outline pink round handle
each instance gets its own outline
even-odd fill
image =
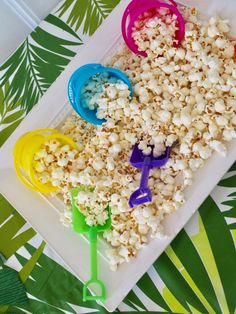
[[[129,25],[133,25],[135,21],[136,20],[131,19],[131,13],[133,8],[134,10],[136,6],[138,7],[139,2],[138,0],[135,0],[131,1],[125,10],[124,13],[122,17],[122,24],[121,22],[122,33],[124,40],[129,49],[135,53],[141,55],[145,57],[146,55],[146,53],[138,50],[138,49],[132,38],[130,30],[129,33],[128,31],[129,37],[127,35],[126,22],[127,24],[127,18],[130,18]]]
[[[164,7],[170,10],[173,14],[177,16],[178,25],[178,29],[175,34],[175,37],[178,41],[179,46],[184,37],[185,31],[185,23],[184,19],[182,15],[177,8],[176,4],[174,0],[169,0],[172,4],[165,3],[158,0],[154,0],[148,1],[143,2],[142,0],[133,0],[126,8],[122,18],[122,34],[125,41],[130,50],[137,54],[145,57],[147,56],[146,52],[139,50],[132,37],[132,29],[135,22],[141,14],[153,8],[159,8]],[[127,24],[127,19],[129,18],[128,27]]]

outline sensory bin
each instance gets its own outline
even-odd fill
[[[211,156],[215,152],[223,156],[227,154],[226,143],[236,137],[236,64],[234,58],[234,41],[228,37],[229,27],[227,21],[214,16],[208,21],[198,20],[196,9],[180,8],[185,20],[185,37],[179,46],[175,40],[176,24],[174,16],[169,14],[168,10],[160,9],[157,13],[148,12],[137,21],[132,31],[132,36],[139,50],[147,53],[146,57],[135,55],[122,43],[113,55],[108,58],[103,65],[116,68],[124,72],[132,82],[133,88],[132,98],[128,85],[121,81],[110,80],[106,75],[94,78],[84,89],[84,106],[97,110],[96,116],[107,121],[101,125],[94,125],[87,122],[74,112],[66,120],[59,131],[73,139],[77,146],[77,150],[73,150],[69,145],[62,145],[56,140],[50,141],[35,154],[38,178],[42,183],[50,183],[60,190],[53,194],[62,197],[67,207],[61,218],[63,225],[71,227],[70,188],[82,186],[86,188],[79,192],[76,201],[86,218],[88,225],[104,224],[108,214],[103,210],[109,205],[111,209],[112,228],[104,232],[103,237],[111,245],[107,253],[110,263],[111,269],[116,270],[119,265],[137,256],[138,251],[146,245],[151,237],[161,237],[165,236],[162,224],[165,216],[177,210],[185,200],[185,189],[193,183],[195,173]],[[153,192],[152,202],[130,208],[129,197],[138,188],[141,174],[139,170],[129,163],[133,147],[136,143],[147,157],[153,150],[153,156],[159,156],[165,152],[166,147],[170,147],[170,156],[167,163],[160,168],[151,169],[149,177],[149,186]],[[93,85],[97,84],[96,94],[91,93]]]

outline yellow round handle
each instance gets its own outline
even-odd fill
[[[44,184],[40,182],[37,178],[35,174],[34,165],[34,156],[36,152],[40,149],[41,145],[48,141],[52,139],[57,139],[61,142],[70,145],[71,148],[78,149],[74,141],[65,135],[59,133],[57,130],[49,128],[42,128],[44,129],[39,129],[26,133],[18,139],[14,146],[13,153],[15,170],[18,177],[26,186],[32,190],[45,193],[53,192],[58,190],[58,187],[55,187],[50,184]],[[22,170],[28,175],[29,181],[24,174],[23,176]]]
[[[28,154],[25,154],[24,149],[27,144],[28,148],[31,143],[32,137],[39,133],[39,130],[36,131],[28,132],[23,135],[19,138],[15,144],[13,149],[14,165],[16,173],[19,179],[29,188],[33,190],[38,191],[38,188],[36,187],[28,180],[26,178],[22,173],[22,167],[27,173],[27,161],[32,157]],[[43,131],[46,129],[42,129]]]

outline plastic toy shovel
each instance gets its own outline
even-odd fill
[[[152,200],[152,193],[147,184],[148,184],[149,173],[150,169],[156,167],[158,168],[164,165],[165,165],[168,160],[170,153],[170,147],[167,147],[165,152],[163,155],[156,157],[153,156],[153,153],[147,156],[143,154],[141,150],[138,148],[138,144],[135,144],[130,160],[131,165],[136,168],[142,169],[142,173],[141,177],[140,186],[137,190],[132,193],[129,200],[129,205],[131,208],[137,205],[139,205],[143,204]]]
[[[72,222],[74,231],[78,233],[89,233],[90,249],[90,260],[91,278],[84,284],[83,291],[83,301],[92,300],[99,300],[104,301],[106,298],[106,289],[104,283],[100,280],[98,278],[97,255],[97,233],[105,231],[111,227],[111,223],[110,210],[108,205],[106,209],[108,212],[108,219],[104,225],[90,226],[86,224],[85,216],[81,213],[79,208],[77,206],[75,200],[76,197],[80,191],[84,190],[84,188],[75,188],[70,191],[71,195],[72,213]],[[101,290],[100,294],[96,295],[92,295],[88,294],[88,287],[92,285],[96,286]]]

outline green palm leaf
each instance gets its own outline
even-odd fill
[[[171,260],[165,252],[159,258],[154,264],[154,267],[165,284],[166,286],[172,293],[181,305],[185,308],[187,312],[191,313],[190,305],[203,314],[208,314],[207,310],[196,294],[194,292],[191,287],[182,276],[178,269],[175,266]]]
[[[42,254],[43,251],[46,243],[43,240],[42,242],[38,248],[36,249],[35,250],[31,257],[27,262],[22,268],[19,273],[19,277],[21,278],[22,283],[25,283],[26,281],[29,277],[31,273],[38,261],[38,260]],[[24,313],[26,312],[22,312],[18,307],[12,306],[2,306],[4,307],[0,307],[0,313],[14,314],[17,313]]]
[[[236,192],[234,192],[228,195],[229,196],[227,197],[231,199],[222,202],[222,205],[228,206],[230,208],[227,210],[225,210],[221,213],[227,218],[236,218]],[[228,188],[236,188],[236,173],[235,175],[236,167],[236,161],[231,168],[230,168],[228,173],[226,174],[226,178],[224,178],[217,184],[220,186]],[[231,230],[235,230],[236,228],[236,223],[228,223],[228,225]],[[235,236],[235,233],[232,234]]]
[[[20,106],[20,99],[14,104],[8,99],[7,95],[9,88],[9,84],[8,80],[2,88],[0,85],[0,147],[2,146],[5,141],[9,136],[21,122],[25,114],[25,110],[21,109]]]
[[[236,187],[236,175],[234,174],[233,174],[229,176],[228,177],[228,172],[226,176],[226,178],[221,180],[218,184],[219,186],[228,187]],[[236,171],[236,161],[230,169],[229,168],[229,173],[235,171]]]
[[[19,278],[18,272],[15,270],[9,267],[4,266],[3,269],[0,269],[0,304],[1,306],[5,305],[14,304],[14,305],[26,303],[28,299],[26,295],[25,287]]]
[[[21,232],[22,227],[24,227],[26,223],[25,221],[16,211],[4,197],[0,193],[0,239],[5,239],[0,241],[0,251],[7,259],[13,255],[16,251],[28,241],[35,236],[36,232],[30,227],[25,230]]]
[[[215,203],[211,197],[208,197],[199,209],[199,212],[203,222],[209,241],[221,281],[227,303],[228,305],[229,313],[234,313],[236,306],[235,292],[236,290],[236,274],[235,270],[236,260],[236,256],[235,247],[232,236],[225,220],[220,210]]]
[[[31,228],[27,226],[26,222],[11,205],[0,193],[0,247],[0,251],[5,257],[7,259],[14,255],[17,250],[23,246],[30,240],[35,236],[36,232]],[[35,250],[35,254],[33,254],[32,258],[26,263],[19,273],[21,280],[24,283],[29,276],[44,248],[45,244],[46,243],[42,243],[39,248]],[[0,309],[0,313],[15,313],[15,311],[11,311],[9,306],[2,306]],[[20,230],[23,229],[23,231]]]
[[[229,170],[229,172],[232,171],[236,171],[236,161],[231,167]]]
[[[218,184],[219,186],[228,187],[236,187],[236,175],[231,175],[233,176],[230,176],[225,179],[221,180]]]
[[[224,217],[232,218],[236,218],[236,192],[230,194],[227,196],[231,199],[223,202],[222,201],[222,205],[230,206],[229,207],[229,209],[224,211],[223,212]],[[234,223],[232,223],[230,224],[227,225],[231,228],[229,229],[236,229],[236,224]]]
[[[210,306],[216,313],[220,313],[220,308],[215,292],[208,274],[206,270],[199,254],[190,238],[184,229],[183,229],[173,242],[171,243],[171,247],[181,263],[181,266],[183,266],[185,271],[189,274],[194,283],[200,291],[203,296],[207,296],[207,302]]]
[[[124,300],[122,301],[133,309],[137,311],[140,311],[137,309],[141,308],[143,312],[144,311],[147,311],[147,309],[142,302],[137,296],[134,292],[135,291],[131,290]]]
[[[83,43],[75,32],[65,23],[57,17],[50,14],[45,20],[45,23],[54,27],[56,35],[61,32],[64,35],[64,39],[46,31],[41,27],[37,27],[33,32],[9,59],[0,67],[0,71],[4,71],[0,81],[2,87],[7,81],[11,81],[6,97],[14,104],[15,104],[21,96],[21,108],[25,109],[27,113],[37,103],[39,99],[49,87],[56,79],[75,54],[75,53],[70,47],[74,48]]]
[[[70,11],[67,22],[71,27],[75,27],[75,30],[78,30],[83,23],[83,33],[86,34],[92,35],[100,25],[102,22],[109,14],[120,1],[121,0],[86,0],[88,1],[82,0],[65,0],[61,6],[58,10],[60,17],[66,13],[67,15],[69,10]]]
[[[14,131],[23,119],[22,117],[21,119],[19,119],[3,129],[3,130],[0,131],[0,147],[2,146],[7,139]]]
[[[173,304],[177,305],[177,301],[185,309],[187,313],[193,313],[197,310],[201,313],[234,313],[236,303],[234,297],[236,281],[234,267],[236,260],[235,248],[232,236],[223,215],[210,196],[199,209],[203,229],[200,229],[199,235],[195,236],[191,239],[184,230],[180,233],[163,255],[158,259],[154,266],[162,280],[166,284],[166,288],[176,300]],[[201,302],[206,309],[200,309],[196,301],[196,296]],[[167,293],[164,300],[168,301]]]
[[[65,312],[70,313],[78,313],[73,309],[72,305],[80,306],[88,309],[87,313],[93,313],[97,311],[102,314],[108,312],[106,310],[95,302],[91,301],[84,303],[82,300],[82,290],[83,284],[73,275],[63,267],[43,253],[37,262],[25,284],[26,288],[30,295],[38,300],[35,300],[31,298],[28,304],[20,306],[20,308],[34,313],[47,313],[64,314]],[[23,267],[28,262],[26,258],[19,254],[14,255]],[[30,254],[33,255],[36,249],[28,243],[24,246]]]
[[[138,282],[137,285],[143,292],[143,293],[155,303],[165,310],[170,312],[171,311],[161,294],[157,289],[155,285],[147,272]],[[123,301],[126,304],[134,308],[135,310],[135,306],[139,307],[145,310],[147,310],[146,309],[141,300],[135,295],[133,291],[131,291],[126,297]]]
[[[236,259],[235,248],[232,236],[223,215],[210,196],[199,209],[201,222],[199,234],[190,238],[186,231],[182,230],[173,242],[161,256],[153,265],[158,275],[165,286],[164,291],[158,290],[157,286],[153,284],[152,278],[147,273],[141,278],[137,285],[145,295],[145,298],[149,298],[165,310],[169,312],[187,313],[216,314],[234,313],[236,302],[234,297],[236,289],[236,274],[234,270],[236,263]],[[142,298],[132,292],[125,298],[124,302],[135,310],[140,309],[145,311],[145,307]],[[230,194],[230,198],[236,196],[235,192]]]

